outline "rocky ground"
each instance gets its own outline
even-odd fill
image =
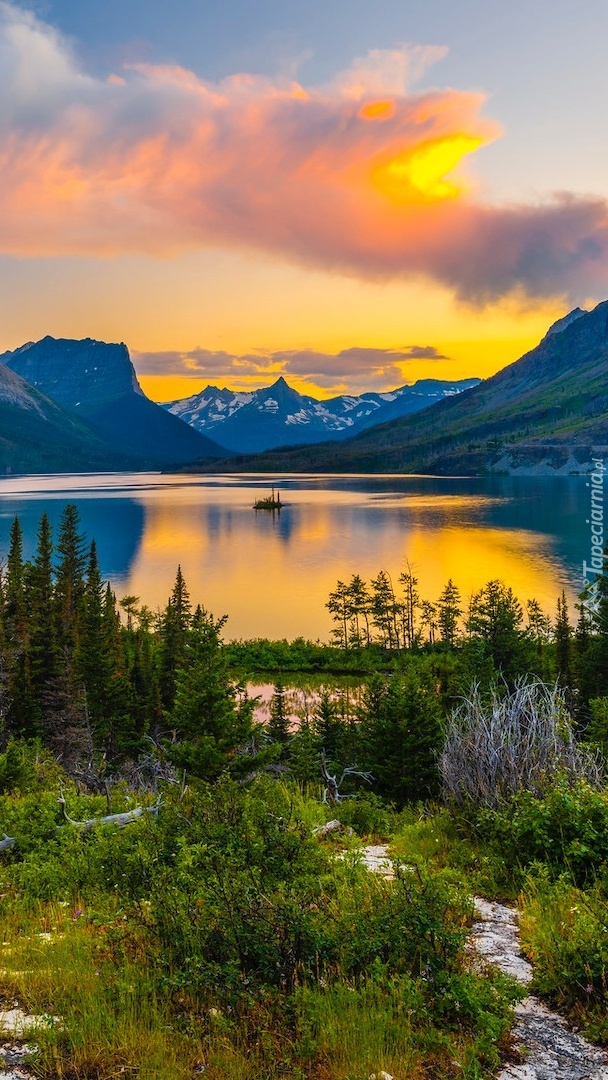
[[[608,1080],[608,1054],[587,1042],[583,1037],[571,1030],[561,1016],[548,1008],[536,997],[529,995],[516,1007],[513,1034],[514,1046],[521,1059],[520,1063],[505,1065],[497,1080]],[[527,986],[532,982],[533,968],[520,953],[517,910],[476,896],[475,910],[478,917],[472,928],[470,939],[471,951],[480,965],[492,965]],[[363,859],[369,869],[386,877],[393,877],[393,868],[386,846],[376,845],[363,849]]]

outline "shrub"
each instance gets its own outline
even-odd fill
[[[589,748],[579,745],[575,739],[562,690],[557,686],[548,686],[535,679],[520,681],[513,692],[500,694],[495,688],[486,701],[476,686],[451,715],[440,760],[440,769],[444,797],[447,801],[496,807],[521,789],[541,796],[560,774],[573,780],[582,779],[597,785],[602,777],[597,757]]]
[[[585,893],[577,888],[564,876],[554,881],[540,868],[527,882],[523,892],[520,919],[523,947],[534,963],[534,986],[544,995],[556,1004],[583,1019],[591,1035],[605,1043],[608,1039],[608,1022],[606,1008],[608,1001],[608,906],[605,895],[599,885]]]
[[[520,791],[507,803],[496,809],[483,808],[476,817],[477,832],[486,844],[511,867],[525,867],[535,862],[544,864],[554,874],[567,873],[572,881],[581,884],[593,879],[608,865],[608,793],[596,789],[584,781],[572,784],[563,776],[541,799],[528,791]]]

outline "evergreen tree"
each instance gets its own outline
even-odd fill
[[[352,576],[347,589],[348,601],[348,612],[350,616],[352,630],[351,635],[353,644],[370,646],[371,642],[370,622],[371,598],[365,581],[358,574]]]
[[[441,640],[447,645],[453,647],[457,642],[458,623],[463,613],[460,591],[450,577],[437,602],[438,613],[437,618]]]
[[[437,796],[439,789],[437,758],[441,743],[440,711],[437,697],[431,686],[424,686],[417,674],[413,672],[403,676],[393,675],[383,686],[377,679],[370,685],[364,701],[361,720],[363,742],[366,749],[365,767],[374,774],[376,791],[400,805]]]
[[[277,744],[280,748],[280,760],[284,760],[288,755],[288,748],[290,740],[290,719],[287,710],[285,687],[279,679],[274,685],[274,691],[270,703],[269,711],[270,715],[267,727],[267,732],[272,742]]]
[[[343,582],[338,580],[335,590],[330,595],[326,606],[331,614],[334,625],[332,632],[332,637],[339,646],[346,649],[350,646],[349,622],[350,618],[350,603],[348,586]]]
[[[15,517],[10,532],[10,544],[5,577],[4,600],[4,609],[7,628],[10,629],[13,644],[24,639],[26,626],[25,585],[25,568],[23,558],[23,536],[19,519]]]
[[[175,583],[170,597],[161,619],[160,628],[160,687],[163,706],[167,711],[173,707],[176,688],[176,673],[183,664],[185,658],[188,639],[188,633],[192,623],[192,612],[189,594],[180,566],[178,566]]]
[[[380,633],[382,644],[389,649],[398,649],[400,645],[399,636],[399,626],[398,619],[399,609],[390,577],[386,571],[381,570],[375,579],[371,582],[372,591],[371,608],[373,620]]]
[[[103,610],[104,588],[98,561],[96,544],[93,539],[89,551],[85,579],[79,647],[77,657],[77,669],[86,692],[87,709],[95,733],[104,727],[104,700],[107,675],[105,660],[105,644]]]
[[[437,617],[437,607],[431,602],[427,600],[422,600],[420,604],[420,619],[421,629],[428,629],[428,641],[431,646],[435,643],[435,634],[438,626]]]
[[[313,730],[309,719],[305,717],[297,731],[292,737],[289,750],[289,767],[291,776],[301,784],[314,783],[320,784],[320,757],[321,751],[320,740]]]
[[[139,737],[134,719],[129,711],[130,697],[130,685],[127,673],[126,659],[122,645],[120,617],[116,607],[116,599],[110,585],[106,584],[102,606],[103,670],[102,701],[103,723],[97,728],[97,735],[103,742],[104,749],[111,759],[120,759],[130,756],[136,756],[139,749]]]
[[[33,560],[28,566],[25,574],[26,600],[29,628],[28,652],[29,656],[29,670],[33,696],[32,733],[38,732],[43,734],[43,699],[48,703],[50,688],[55,684],[60,672],[60,657],[54,615],[53,560],[53,546],[51,529],[48,517],[45,512],[41,518],[37,536],[37,545]]]
[[[403,647],[412,649],[417,642],[417,637],[415,624],[416,612],[420,607],[420,598],[418,590],[418,580],[414,575],[412,569],[408,561],[406,571],[399,574],[399,582],[403,586],[404,598],[401,608],[402,634]]]
[[[512,589],[498,580],[491,580],[472,599],[467,622],[467,629],[471,638],[483,643],[484,648],[491,658],[495,667],[508,682],[513,682],[518,676],[534,669],[534,652],[530,638],[522,626],[523,610]]]
[[[214,780],[225,770],[239,775],[254,770],[273,754],[250,752],[254,729],[252,700],[240,695],[229,673],[226,655],[219,635],[226,619],[216,621],[199,607],[195,614],[188,642],[184,647],[184,664],[176,673],[174,706],[167,718],[179,741],[167,748],[174,763],[198,777],[207,780]]]
[[[557,613],[554,631],[555,651],[555,665],[557,678],[562,687],[570,687],[572,680],[572,631],[569,621],[568,605],[565,590],[557,600]]]
[[[58,562],[56,567],[55,602],[57,614],[58,637],[59,643],[69,662],[77,645],[85,586],[84,577],[86,562],[84,539],[79,530],[79,515],[75,505],[68,503],[61,519],[57,543]]]
[[[322,689],[320,696],[312,717],[312,729],[318,740],[320,747],[324,750],[327,762],[330,767],[344,767],[347,763],[344,759],[346,740],[345,726],[339,716],[337,704],[332,698],[328,690]]]

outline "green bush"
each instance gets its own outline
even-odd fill
[[[568,872],[573,882],[580,885],[593,880],[604,868],[608,862],[608,793],[597,789],[582,781],[573,784],[561,779],[540,798],[527,791],[518,792],[500,809],[482,809],[476,816],[476,833],[511,869],[524,868],[533,863],[544,863],[554,873]]]

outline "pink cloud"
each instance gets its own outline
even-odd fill
[[[427,276],[448,286],[461,298],[480,304],[517,291],[533,296],[601,294],[608,282],[608,213],[606,200],[562,195],[536,206],[490,206],[479,200],[460,162],[498,134],[497,126],[482,116],[483,96],[449,89],[415,93],[407,86],[442,50],[414,48],[372,53],[326,87],[307,89],[294,82],[239,74],[213,85],[178,67],[135,65],[100,80],[83,73],[63,40],[49,26],[10,4],[0,2],[0,252],[17,255],[149,253],[160,257],[203,246],[227,246],[259,250],[284,259],[369,279]]]

